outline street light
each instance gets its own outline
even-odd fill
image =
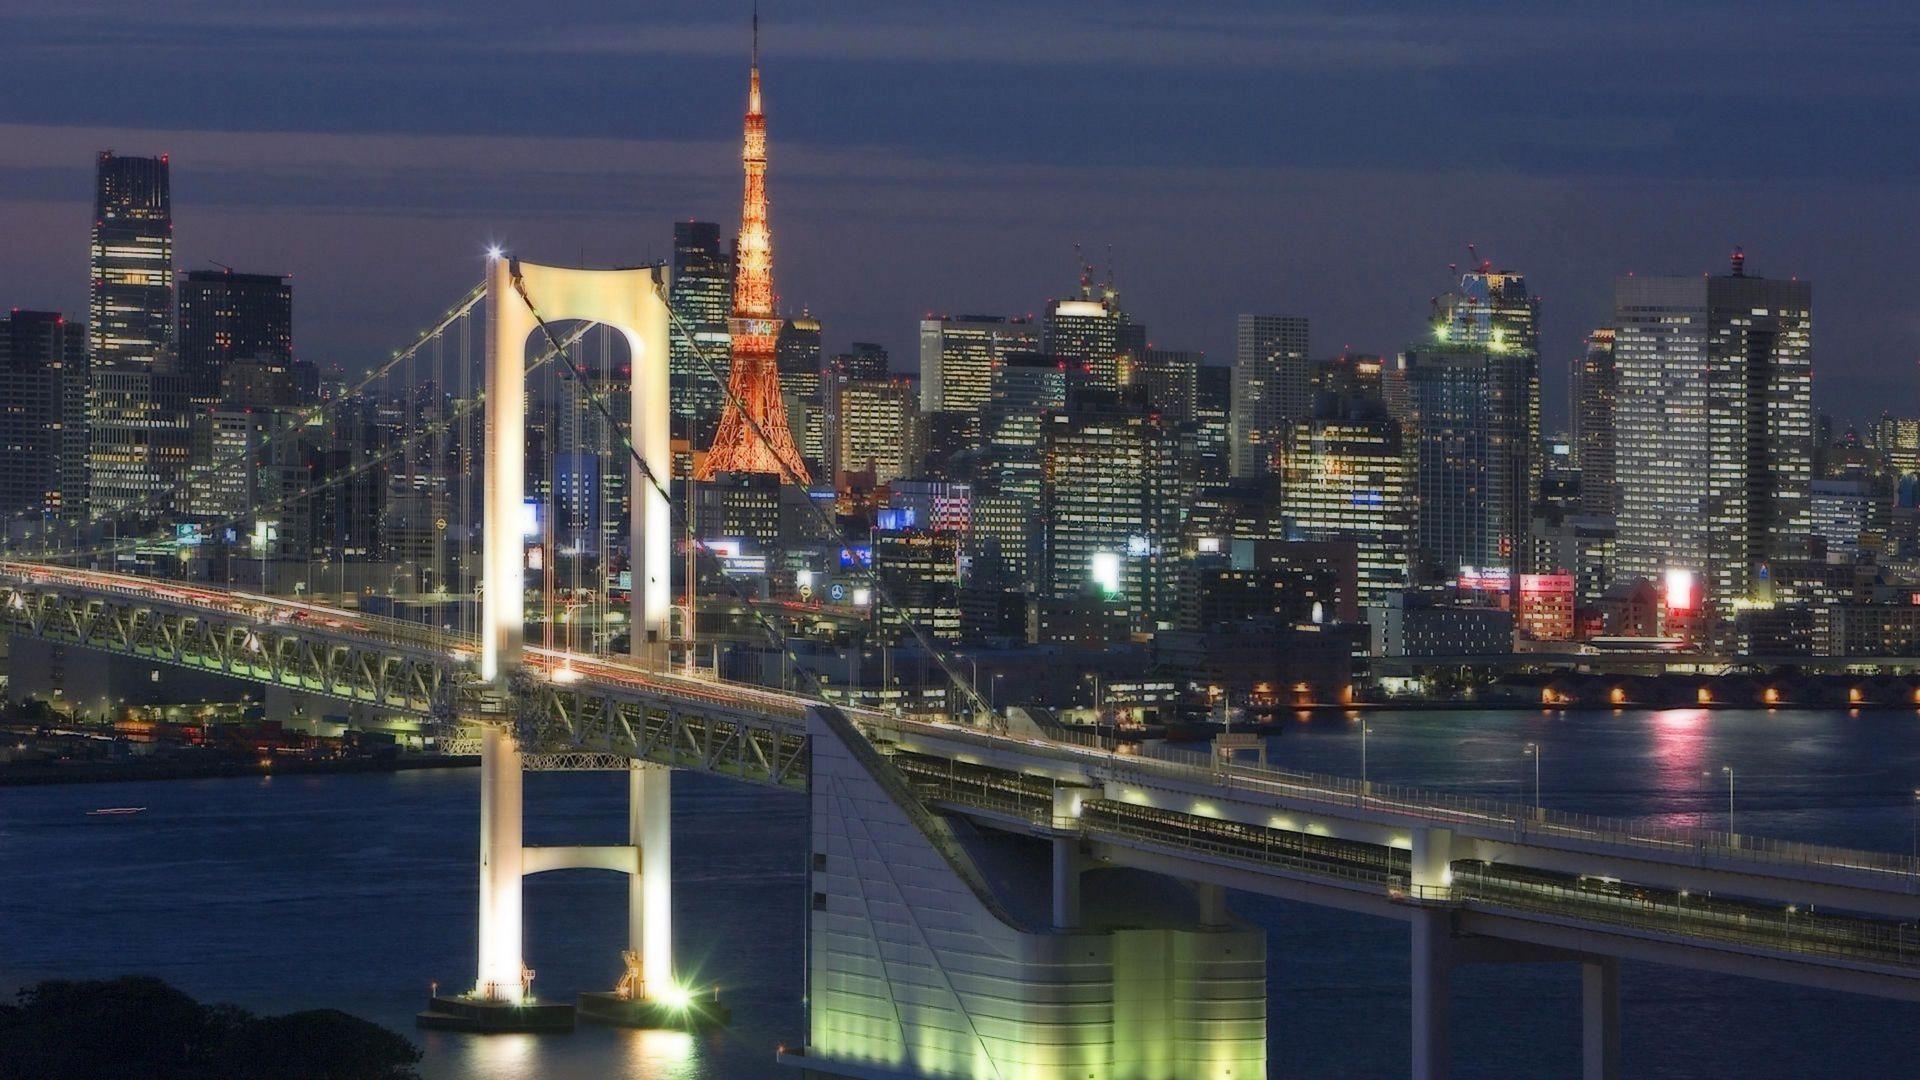
[[[1920,788],[1913,791],[1914,799],[1912,804],[1913,838],[1913,860],[1915,864],[1920,865]]]
[[[1537,810],[1542,807],[1540,778],[1541,758],[1542,749],[1539,743],[1527,742],[1522,753],[1533,758],[1534,770],[1534,804]]]
[[[997,712],[998,710],[997,695],[997,688],[1000,681],[1004,676],[1004,672],[992,674],[990,685],[990,701],[991,707]]]
[[[1361,739],[1361,781],[1363,793],[1367,785],[1368,765],[1368,752],[1367,747],[1370,725],[1365,719],[1359,720]]]
[[[1728,784],[1728,831],[1730,836],[1736,833],[1734,800],[1735,788],[1735,771],[1733,766],[1730,764],[1722,767],[1722,772],[1726,775]]]

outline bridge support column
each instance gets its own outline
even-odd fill
[[[1225,899],[1225,889],[1220,885],[1202,882],[1194,885],[1198,909],[1198,921],[1202,926],[1217,927],[1229,925],[1230,919]]]
[[[639,764],[629,771],[629,837],[639,852],[639,873],[630,878],[629,913],[629,947],[641,957],[643,985],[639,997],[656,1000],[675,991],[671,946],[671,769]]]
[[[1070,929],[1078,927],[1081,921],[1081,859],[1078,836],[1059,836],[1052,839],[1052,921],[1055,929]]]
[[[474,994],[482,999],[516,1001],[523,996],[522,878],[523,874],[522,757],[512,733],[490,723],[483,730],[481,761],[481,803],[478,926],[478,972]]]
[[[1411,883],[1415,897],[1426,899],[1442,899],[1435,891],[1451,887],[1451,830],[1431,827],[1415,829],[1412,836],[1411,865]]]
[[[1448,1026],[1451,914],[1446,908],[1415,907],[1412,923],[1411,974],[1412,998],[1412,1054],[1411,1075],[1414,1080],[1446,1080],[1450,1066]]]
[[[1620,983],[1619,959],[1612,957],[1599,957],[1581,963],[1583,1020],[1582,1025],[1582,1080],[1618,1080],[1621,1075]]]

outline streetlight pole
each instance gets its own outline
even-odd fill
[[[1534,804],[1537,810],[1542,807],[1540,774],[1541,762],[1541,745],[1532,741],[1525,745],[1523,753],[1533,758],[1534,768]]]
[[[1913,836],[1913,861],[1916,866],[1920,866],[1920,788],[1913,791],[1914,798],[1911,804],[1912,810]]]
[[[1735,822],[1735,768],[1730,764],[1722,767],[1722,772],[1726,775],[1728,782],[1728,831],[1730,836],[1736,833]]]
[[[1368,756],[1367,747],[1370,724],[1363,718],[1360,722],[1361,744],[1361,778],[1363,795],[1367,785],[1368,765]]]

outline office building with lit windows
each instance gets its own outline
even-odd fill
[[[1409,584],[1409,562],[1413,531],[1412,468],[1400,423],[1388,413],[1381,392],[1381,361],[1373,357],[1344,357],[1321,366],[1320,389],[1311,418],[1294,424],[1292,442],[1283,456],[1282,511],[1301,539],[1350,541],[1357,546],[1357,591],[1359,604],[1371,604]]]
[[[168,158],[123,157],[108,151],[98,155],[90,253],[89,462],[89,512],[96,518],[124,512],[157,512],[166,510],[188,455],[187,386],[175,367],[173,235]]]
[[[675,223],[669,304],[676,322],[669,339],[669,368],[671,407],[677,423],[689,425],[686,432],[701,447],[709,444],[718,419],[731,367],[730,319],[733,297],[733,260],[723,244],[718,223],[687,221]]]
[[[1813,442],[1811,325],[1812,287],[1809,282],[1746,276],[1743,253],[1735,252],[1731,274],[1699,277],[1623,277],[1615,282],[1615,449],[1619,499],[1617,553],[1618,575],[1666,583],[1671,612],[1675,594],[1710,605],[1709,620],[1729,621],[1734,604],[1752,599],[1770,561],[1800,557],[1810,535]]]
[[[985,315],[929,316],[920,322],[919,363],[922,413],[978,410],[990,397],[994,369],[1015,353],[1032,353],[1040,348],[1040,333],[1030,320]]]
[[[1616,512],[1617,486],[1615,478],[1614,403],[1618,389],[1614,360],[1615,333],[1612,328],[1599,328],[1588,335],[1586,353],[1571,365],[1570,410],[1574,456],[1580,479],[1580,510],[1584,515],[1612,517]]]
[[[288,364],[292,359],[292,286],[285,276],[215,271],[188,271],[179,289],[179,369],[188,379],[190,397],[197,404],[209,404],[219,399],[223,372],[237,360],[254,360]]]
[[[1078,297],[1052,301],[1047,309],[1044,340],[1044,351],[1066,362],[1078,381],[1099,389],[1112,390],[1120,388],[1123,354],[1144,350],[1143,329],[1135,326],[1119,305],[1117,293],[1110,283],[1097,289],[1092,285],[1090,268],[1083,274]]]
[[[1404,352],[1397,378],[1415,469],[1417,576],[1445,581],[1467,567],[1520,570],[1533,501],[1541,482],[1539,366],[1536,299],[1529,294],[1523,276],[1484,267],[1462,275],[1456,290],[1434,300],[1431,337]]]
[[[1042,592],[1057,599],[1090,596],[1124,601],[1137,628],[1151,628],[1157,620],[1171,620],[1178,604],[1179,524],[1184,495],[1177,462],[1177,441],[1166,423],[1144,404],[1115,393],[1090,390],[1070,395],[1067,405],[1042,417],[1040,519],[1044,530]]]
[[[1312,406],[1308,319],[1296,316],[1241,314],[1236,321],[1236,345],[1231,384],[1230,424],[1233,447],[1232,475],[1236,477],[1262,476],[1275,471],[1279,454],[1290,440],[1293,423],[1307,418]]]
[[[71,519],[81,515],[87,496],[87,331],[84,325],[70,322],[57,312],[14,311],[0,319],[0,516],[10,521]]]

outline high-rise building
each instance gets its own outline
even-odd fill
[[[91,252],[88,510],[95,518],[129,510],[164,511],[187,456],[186,389],[174,366],[173,244],[168,158],[122,158],[109,151],[98,155]]]
[[[16,310],[0,321],[0,518],[73,519],[83,514],[87,495],[87,329],[82,325],[69,322],[59,313]]]
[[[1184,495],[1177,462],[1177,443],[1168,425],[1138,400],[1112,392],[1089,390],[1071,394],[1065,407],[1045,413],[1040,424],[1042,475],[1039,516],[1044,528],[1042,590],[1057,599],[1084,597],[1124,602],[1137,629],[1171,619],[1178,605],[1179,527]]]
[[[1233,446],[1232,474],[1237,477],[1264,475],[1274,471],[1278,453],[1288,442],[1293,422],[1307,417],[1312,406],[1308,319],[1296,316],[1241,314],[1236,322],[1236,347],[1231,386],[1231,435]]]
[[[812,470],[825,471],[825,408],[822,330],[820,322],[804,312],[800,316],[784,320],[776,344],[776,360],[792,438]]]
[[[1011,353],[1037,351],[1040,336],[1030,320],[986,315],[964,315],[956,316],[929,316],[920,322],[920,373],[923,413],[976,410],[988,401],[993,371]]]
[[[839,482],[847,473],[872,471],[876,485],[916,472],[921,458],[917,388],[910,377],[899,376],[886,379],[852,379],[836,381],[834,417],[835,442],[833,448],[835,481]]]
[[[1600,327],[1588,335],[1586,354],[1572,364],[1570,411],[1575,462],[1580,474],[1580,502],[1582,514],[1612,516],[1616,511],[1614,408],[1617,384],[1614,361],[1614,330]]]
[[[718,419],[731,364],[731,341],[728,319],[732,307],[733,261],[722,244],[719,224],[710,222],[675,222],[672,273],[669,302],[676,324],[669,343],[670,393],[673,415],[687,426],[688,437],[705,446]]]
[[[1615,451],[1619,504],[1617,554],[1619,573],[1668,585],[1668,609],[1680,616],[1696,611],[1702,599],[1710,606],[1705,623],[1730,622],[1732,605],[1751,598],[1769,560],[1800,557],[1810,532],[1813,441],[1810,282],[1746,276],[1743,254],[1736,250],[1730,275],[1706,277],[1624,277],[1615,282]]]
[[[744,184],[741,227],[737,242],[733,306],[729,326],[733,359],[719,426],[711,448],[701,463],[699,479],[709,480],[721,472],[750,472],[777,475],[804,486],[811,477],[792,434],[780,390],[776,348],[780,323],[774,315],[771,238],[767,217],[765,121],[762,108],[757,46],[758,22],[756,14],[747,112],[745,117],[743,145]]]
[[[956,533],[920,528],[877,530],[871,537],[871,567],[876,577],[883,583],[891,605],[879,615],[884,625],[895,626],[908,620],[932,640],[952,642],[960,639],[959,581],[960,577],[960,541]]]
[[[1014,354],[994,370],[989,399],[982,410],[982,429],[986,459],[981,472],[989,490],[1038,499],[1041,467],[1041,433],[1043,413],[1066,406],[1068,391],[1068,375],[1065,362],[1041,353]]]
[[[1205,364],[1205,353],[1196,351],[1157,349],[1148,347],[1128,373],[1128,385],[1144,387],[1149,402],[1175,424],[1186,424],[1195,419],[1200,368]]]
[[[828,366],[829,372],[843,379],[885,380],[891,376],[889,352],[881,345],[870,342],[853,342],[848,353],[834,354]]]
[[[1373,604],[1408,585],[1413,526],[1412,468],[1400,423],[1387,410],[1382,392],[1382,364],[1378,357],[1343,357],[1320,365],[1315,405],[1310,418],[1294,423],[1292,444],[1283,455],[1282,510],[1302,539],[1351,541],[1357,548],[1357,588],[1359,604]]]
[[[1232,475],[1233,453],[1231,418],[1231,393],[1233,369],[1225,366],[1201,365],[1196,371],[1191,461],[1194,482],[1204,484],[1221,484],[1227,482]]]
[[[179,356],[181,373],[187,377],[192,398],[198,403],[211,403],[219,398],[223,371],[236,360],[261,360],[286,364],[292,361],[292,287],[287,278],[277,275],[244,274],[226,271],[188,271],[179,293]]]
[[[173,236],[168,158],[121,157],[105,150],[98,155],[90,260],[91,276],[90,317],[92,364],[101,368],[150,369],[163,362],[172,352],[174,323]]]
[[[1494,272],[1487,264],[1462,275],[1457,290],[1435,300],[1432,339],[1406,351],[1398,375],[1415,463],[1416,546],[1427,572],[1448,579],[1465,568],[1502,570],[1511,576],[1522,569],[1533,498],[1541,483],[1537,305],[1520,274]]]
[[[1130,349],[1144,349],[1144,329],[1135,327],[1119,305],[1117,293],[1110,281],[1098,289],[1092,284],[1092,266],[1084,266],[1077,297],[1050,302],[1047,310],[1044,341],[1045,352],[1065,361],[1077,378],[1096,388],[1112,390],[1120,388],[1120,374]]]

